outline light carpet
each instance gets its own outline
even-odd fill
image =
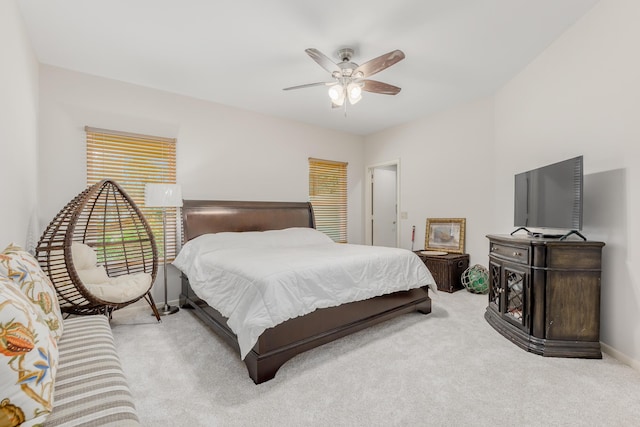
[[[605,354],[601,360],[546,358],[523,351],[492,329],[483,318],[488,298],[461,290],[452,294],[440,292],[433,296],[433,311],[430,315],[408,314],[296,356],[284,365],[273,380],[257,385],[252,382],[240,357],[189,310],[184,309],[156,324],[148,307],[115,311],[112,326],[118,351],[132,390],[141,421],[146,426],[383,426],[406,425],[459,426],[640,426],[640,373]]]

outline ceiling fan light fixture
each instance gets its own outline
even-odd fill
[[[404,59],[405,55],[401,50],[395,50],[379,56],[360,65],[350,61],[354,52],[351,48],[340,49],[337,53],[342,62],[336,63],[317,49],[309,48],[305,50],[309,57],[324,69],[329,72],[334,81],[312,83],[284,88],[284,90],[297,89],[318,86],[329,86],[328,92],[333,109],[345,105],[345,117],[346,115],[346,107],[345,100],[348,100],[351,105],[355,104],[361,100],[363,91],[380,94],[395,95],[399,93],[401,88],[385,83],[368,79],[372,76]]]

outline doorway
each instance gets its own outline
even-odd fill
[[[368,178],[369,182],[368,191],[369,200],[368,207],[369,219],[367,222],[367,243],[376,246],[399,247],[399,160],[390,162],[375,165],[368,167]]]

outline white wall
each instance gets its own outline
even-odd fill
[[[362,216],[363,138],[236,109],[187,97],[43,65],[40,70],[40,171],[41,219],[46,225],[68,201],[86,187],[85,140],[84,125],[95,127],[177,138],[177,181],[182,185],[184,199],[256,200],[275,201],[308,201],[308,156],[348,162],[348,240],[359,244],[363,238]],[[169,285],[169,300],[175,300],[179,293],[179,281],[172,279]],[[153,298],[164,300],[162,286],[155,285]],[[160,273],[157,283],[163,283]]]
[[[426,218],[466,218],[466,251],[470,256],[471,265],[478,263],[487,266],[489,245],[485,235],[493,231],[490,202],[493,183],[493,99],[483,99],[454,108],[449,111],[401,125],[367,137],[365,145],[365,166],[400,159],[400,180],[401,184],[400,211],[408,213],[408,218],[400,220],[400,247],[411,249],[411,227],[416,225],[415,250],[424,248]]]
[[[628,363],[640,368],[640,283],[638,264],[640,256],[638,219],[640,215],[640,194],[637,189],[640,179],[640,56],[637,49],[640,36],[640,3],[636,0],[603,0],[499,92],[495,96],[496,122],[495,174],[494,231],[507,232],[512,229],[513,199],[513,173],[583,154],[585,167],[584,234],[591,240],[604,240],[601,309],[601,340],[609,350]]]
[[[3,184],[0,208],[0,251],[11,241],[21,245],[33,245],[40,236],[32,234],[28,243],[29,221],[36,205],[38,92],[38,64],[31,48],[19,10],[14,0],[0,1],[0,166],[0,180]]]

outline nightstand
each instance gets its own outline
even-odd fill
[[[413,251],[420,257],[432,274],[437,285],[438,290],[445,291],[451,293],[463,288],[461,277],[462,273],[469,267],[469,254],[463,254],[429,255],[420,254],[421,251]]]

